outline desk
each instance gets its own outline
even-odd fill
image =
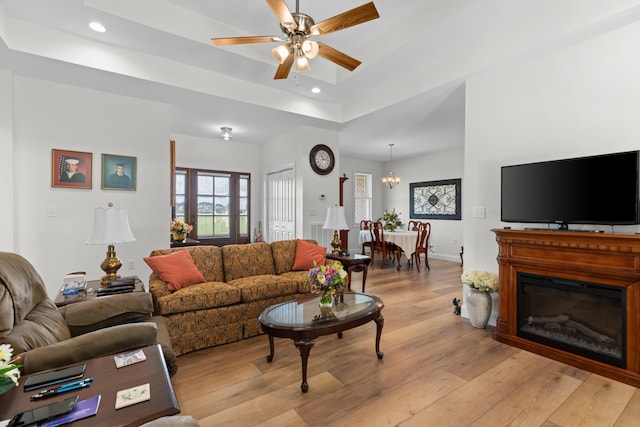
[[[160,345],[142,348],[146,357],[145,361],[116,369],[113,355],[86,361],[85,379],[93,376],[94,380],[89,387],[35,401],[30,401],[30,396],[37,393],[40,389],[24,392],[23,384],[30,375],[25,375],[20,378],[19,385],[0,396],[0,420],[5,420],[20,412],[77,395],[81,401],[98,394],[102,395],[98,411],[95,416],[73,422],[73,426],[109,427],[118,426],[136,426],[160,417],[177,414],[180,410],[167,370]],[[151,400],[115,410],[115,400],[117,391],[140,385],[150,383]]]
[[[348,291],[351,291],[351,275],[352,271],[363,271],[362,288],[362,292],[365,293],[365,286],[368,269],[368,267],[371,262],[371,257],[358,254],[353,254],[346,256],[335,255],[331,253],[326,255],[326,259],[335,260],[341,262],[348,274]]]
[[[403,250],[408,259],[414,251],[418,237],[418,231],[398,231],[392,232],[388,231],[384,231],[385,241],[393,243],[398,247],[397,256],[398,264],[396,269],[400,270],[400,255]],[[359,236],[359,242],[361,246],[364,241],[371,241],[371,235],[369,230],[361,230]]]

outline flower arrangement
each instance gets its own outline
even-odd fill
[[[383,230],[387,231],[395,231],[399,227],[403,225],[399,217],[400,213],[396,213],[395,207],[392,212],[385,211],[382,217],[377,220],[384,222]]]
[[[20,377],[20,373],[19,368],[22,366],[13,364],[18,359],[11,360],[13,350],[9,344],[0,344],[0,395],[13,387],[18,385],[18,381]]]
[[[499,287],[498,276],[495,274],[480,270],[471,270],[463,273],[461,277],[462,283],[467,285],[472,288],[477,289],[481,291],[488,292],[497,292]]]
[[[170,232],[173,234],[187,234],[191,232],[193,228],[193,227],[185,222],[175,219],[173,219],[170,224]]]
[[[347,275],[341,263],[337,261],[329,265],[317,265],[314,260],[314,268],[309,270],[309,278],[311,279],[310,288],[311,293],[324,295],[325,293],[330,295],[335,294],[337,288],[343,288]]]

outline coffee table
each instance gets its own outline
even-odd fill
[[[168,374],[160,346],[156,345],[143,348],[146,357],[144,361],[117,369],[112,355],[87,361],[84,378],[94,377],[90,387],[80,389],[30,402],[30,396],[36,394],[40,389],[24,392],[23,385],[30,374],[22,376],[18,385],[0,396],[0,420],[7,420],[19,412],[62,400],[77,395],[81,401],[98,394],[102,395],[98,411],[95,416],[73,422],[73,426],[111,427],[116,426],[136,426],[160,417],[179,413],[180,409]],[[140,385],[150,383],[150,400],[115,410],[115,400],[117,391]]]
[[[373,320],[377,325],[375,348],[378,359],[383,359],[383,354],[379,348],[380,340],[384,319],[381,313],[384,305],[381,299],[375,296],[359,293],[348,292],[341,295],[339,303],[334,306],[333,315],[327,318],[321,311],[319,305],[320,297],[315,295],[271,306],[266,309],[258,318],[264,332],[269,336],[270,353],[267,357],[267,362],[272,362],[274,357],[274,337],[285,338],[291,338],[300,352],[302,367],[302,378],[301,389],[303,393],[307,392],[309,387],[307,380],[307,366],[310,350],[314,345],[317,337],[336,333],[341,339],[343,331],[362,325]]]

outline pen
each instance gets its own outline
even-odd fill
[[[62,385],[56,388],[49,389],[41,391],[37,394],[31,396],[30,400],[35,400],[49,396],[63,393],[81,388],[89,387],[92,381],[93,381],[93,377],[84,379]]]

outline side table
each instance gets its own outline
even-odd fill
[[[86,301],[97,297],[97,291],[101,286],[101,279],[88,281],[86,283],[85,290],[80,291],[76,294],[67,295],[63,295],[62,291],[64,287],[64,284],[58,292],[54,301],[54,302],[57,307],[61,307],[70,304]],[[133,292],[145,292],[144,283],[137,277],[135,277],[134,289]],[[91,289],[95,290],[92,292],[88,291]]]
[[[362,285],[362,293],[364,293],[368,268],[371,262],[371,257],[358,254],[352,254],[344,256],[330,253],[326,255],[326,259],[335,260],[341,262],[348,274],[348,291],[351,291],[351,278],[352,272],[363,272]]]

